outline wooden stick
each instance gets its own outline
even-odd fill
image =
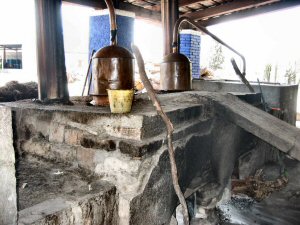
[[[177,166],[176,165],[174,149],[172,139],[173,132],[174,130],[172,122],[170,120],[163,110],[152,86],[146,74],[144,65],[144,61],[140,52],[137,46],[133,45],[132,44],[132,49],[134,54],[135,54],[139,70],[140,76],[141,79],[153,104],[161,118],[162,118],[167,128],[168,148],[169,155],[171,167],[171,171],[173,184],[174,189],[181,205],[182,205],[184,220],[184,225],[189,225],[189,218],[187,205],[183,194],[180,188],[178,180]]]

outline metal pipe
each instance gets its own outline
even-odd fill
[[[117,38],[116,40],[117,34],[117,29],[116,16],[115,11],[112,0],[105,0],[105,2],[109,11],[110,24],[111,36],[111,45],[116,45],[117,43]]]
[[[164,55],[164,56],[170,54],[172,51],[172,34],[174,25],[176,21],[179,17],[179,12],[178,8],[179,8],[178,4],[178,0],[161,0],[161,1],[162,23],[163,27],[164,51],[163,49]]]
[[[188,17],[180,17],[176,22],[173,31],[173,45],[172,43],[174,53],[178,53],[178,49],[179,29],[181,25],[183,22],[187,22],[192,25],[196,28],[205,33],[221,44],[225,46],[229,49],[235,53],[239,56],[240,56],[243,62],[243,73],[242,73],[245,77],[246,71],[246,61],[244,56],[233,48],[227,44],[215,35],[209,31],[204,27],[200,25],[193,20]]]

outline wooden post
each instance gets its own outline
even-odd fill
[[[67,85],[67,80],[65,64],[65,60],[63,36],[61,12],[61,8],[62,0],[35,0],[36,23],[37,43],[38,78],[39,98],[41,101],[56,100],[63,102],[68,101],[69,97]]]
[[[173,28],[177,19],[179,18],[179,7],[178,0],[161,0],[161,5],[162,21],[163,29],[164,49],[164,55],[170,54],[172,51],[172,42]]]

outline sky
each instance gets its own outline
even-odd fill
[[[0,7],[1,11],[0,16],[1,25],[0,34],[0,42],[4,43],[5,42],[12,43],[21,41],[25,38],[32,38],[34,23],[33,25],[34,17],[34,0],[0,0]]]
[[[269,13],[262,15],[229,22],[209,27],[209,30],[217,35],[240,52],[245,55],[248,65],[247,73],[253,80],[253,78],[262,74],[264,69],[264,66],[269,63],[274,65],[278,64],[281,70],[281,73],[284,73],[286,68],[293,66],[296,61],[298,64],[298,69],[299,71],[300,57],[300,31],[299,27],[300,15],[300,7],[296,7],[287,10],[283,10],[272,13]]]

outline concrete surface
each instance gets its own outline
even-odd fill
[[[265,101],[270,108],[278,108],[282,109],[283,113],[283,120],[293,125],[296,123],[297,107],[298,85],[286,85],[262,82],[261,85],[262,91]],[[231,93],[236,94],[245,93],[249,93],[248,89],[242,82],[238,81],[211,80],[193,80],[193,89],[200,91],[207,91],[223,93]],[[260,89],[258,83],[251,82],[251,84],[254,89],[256,93],[260,93]]]
[[[95,174],[101,179],[109,182],[116,186],[119,196],[119,224],[154,225],[168,224],[178,203],[172,184],[167,149],[166,135],[164,126],[147,96],[144,94],[136,97],[132,112],[128,114],[113,115],[109,113],[109,107],[95,107],[78,104],[72,106],[50,105],[46,106],[26,101],[3,104],[12,108],[15,119],[14,126],[17,134],[16,145],[19,156],[29,154],[52,160],[67,163]],[[250,146],[252,139],[259,139],[299,160],[300,160],[300,147],[297,140],[300,133],[298,129],[240,100],[233,95],[223,93],[201,92],[196,91],[158,95],[163,107],[174,124],[174,144],[180,184],[187,197],[196,192],[198,196],[203,196],[199,201],[208,208],[213,208],[222,196],[227,185],[238,157],[248,149],[244,146]]]

